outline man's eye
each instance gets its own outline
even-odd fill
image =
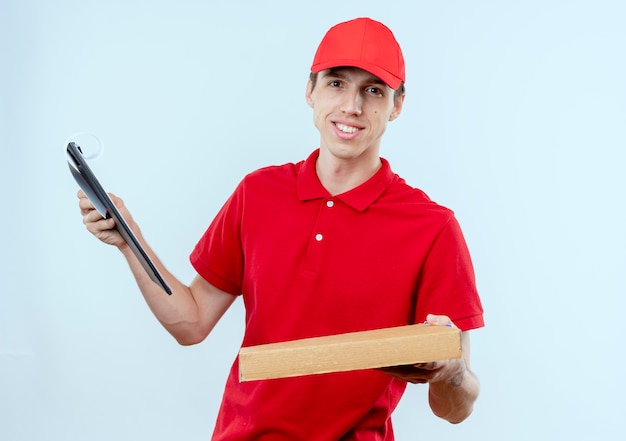
[[[368,88],[367,87],[367,92],[371,94],[380,95],[382,94],[382,89],[378,87],[373,86]]]
[[[339,87],[341,85],[340,81],[336,80],[333,80],[329,82],[329,86],[334,87]]]

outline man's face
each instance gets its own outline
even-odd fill
[[[320,148],[327,151],[337,158],[346,160],[378,158],[380,142],[388,122],[394,120],[400,114],[403,99],[394,100],[394,91],[377,77],[359,68],[343,67],[320,71],[314,89],[310,80],[307,86],[306,98],[308,103],[314,110],[314,123],[320,133],[321,139]]]

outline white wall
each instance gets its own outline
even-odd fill
[[[124,197],[153,247],[176,275],[188,282],[194,274],[186,257],[214,214],[244,173],[258,167],[303,159],[319,141],[302,95],[314,50],[328,26],[364,14],[388,23],[405,49],[408,79],[404,114],[389,129],[382,151],[399,174],[457,213],[471,247],[488,325],[472,335],[473,366],[483,385],[473,416],[460,426],[450,426],[428,413],[423,386],[411,386],[395,416],[397,439],[506,440],[596,438],[624,431],[623,353],[626,260],[624,151],[626,146],[626,5],[620,1],[341,1],[292,2],[110,1],[105,2],[4,0],[0,5],[0,111],[2,232],[0,310],[0,440],[208,440],[221,395],[224,380],[241,338],[243,313],[239,302],[202,345],[181,348],[161,329],[144,304],[119,253],[97,242],[83,229],[75,198],[76,186],[67,169],[63,147],[68,136],[81,130],[96,133],[106,145],[103,157],[92,164],[106,187]]]

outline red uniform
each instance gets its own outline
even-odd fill
[[[375,175],[357,188],[332,197],[320,182],[315,172],[316,150],[306,161],[261,169],[246,176],[222,208],[191,254],[191,262],[199,274],[217,288],[235,295],[242,294],[246,309],[245,346],[423,322],[427,313],[448,315],[462,331],[483,326],[482,308],[476,289],[472,264],[462,233],[452,212],[433,202],[421,191],[409,186],[393,172],[385,159]],[[214,440],[393,440],[391,416],[407,384],[375,370],[369,370],[240,383],[236,360],[230,372],[214,434]]]

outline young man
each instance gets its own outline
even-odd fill
[[[102,218],[80,191],[79,204],[87,229],[104,242],[117,246],[127,259],[146,301],[160,322],[182,345],[201,343],[239,294],[247,307],[244,346],[387,327],[426,321],[432,325],[453,325],[462,329],[462,359],[399,367],[239,383],[236,359],[228,378],[213,437],[214,440],[393,440],[391,416],[408,383],[429,383],[429,403],[435,414],[455,424],[470,415],[480,385],[469,367],[469,330],[484,325],[468,249],[452,212],[430,201],[424,193],[407,185],[378,154],[387,123],[398,118],[403,106],[405,73],[402,52],[391,31],[379,22],[361,17],[335,26],[324,36],[315,56],[305,96],[320,134],[320,146],[305,161],[260,169],[245,177],[217,215],[191,254],[191,261],[198,274],[188,287],[173,277],[149,249],[121,199],[113,198],[173,289],[169,297],[151,280],[114,228],[113,220]]]

